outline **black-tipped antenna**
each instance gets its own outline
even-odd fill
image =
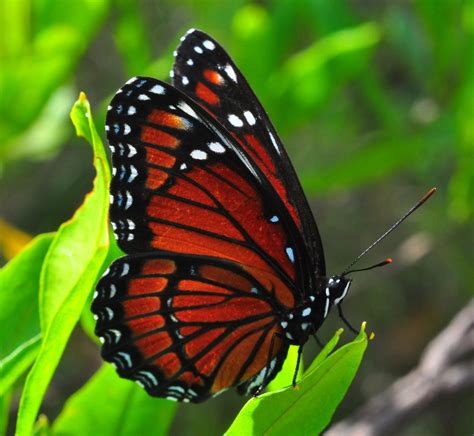
[[[344,271],[344,275],[349,274],[355,272],[365,271],[373,269],[387,265],[392,263],[392,259],[390,258],[388,258],[383,261],[365,268],[349,270]]]
[[[342,276],[350,272],[354,272],[355,270],[350,271],[350,268],[358,262],[362,257],[382,240],[396,228],[406,219],[417,209],[423,204],[433,195],[437,188],[432,188],[411,208],[407,211],[403,217],[402,217],[396,222],[385,232],[367,248],[363,252],[357,256],[353,262],[343,271]]]

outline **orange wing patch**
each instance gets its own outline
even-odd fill
[[[175,114],[168,112],[162,110],[154,109],[146,119],[152,123],[177,129],[185,129],[189,128],[190,124],[187,120]]]
[[[152,127],[148,126],[144,126],[142,129],[140,139],[144,142],[166,147],[176,148],[181,142],[174,136],[159,129]]]
[[[195,90],[197,96],[202,100],[213,106],[220,104],[220,99],[217,94],[214,93],[214,92],[201,82],[198,82],[198,83]]]
[[[215,85],[221,86],[224,82],[225,82],[223,77],[216,71],[214,70],[206,69],[203,73],[204,78],[209,82]]]

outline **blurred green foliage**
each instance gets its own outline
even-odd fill
[[[0,216],[33,234],[55,230],[78,208],[93,179],[90,152],[77,145],[67,114],[79,90],[86,90],[95,106],[104,109],[111,95],[129,76],[140,74],[165,79],[172,64],[172,52],[185,30],[198,26],[215,37],[228,50],[260,98],[285,143],[312,204],[319,197],[316,213],[326,246],[331,272],[342,267],[430,186],[439,186],[438,195],[399,232],[398,242],[387,241],[382,255],[392,249],[400,266],[363,280],[364,294],[356,288],[346,305],[351,307],[351,318],[372,320],[379,327],[377,340],[362,367],[361,381],[351,391],[338,414],[348,415],[358,404],[413,365],[426,342],[473,293],[474,127],[474,2],[467,0],[372,1],[368,0],[268,0],[264,1],[196,0],[75,0],[3,0],[0,4]],[[42,409],[51,419],[61,411],[64,402],[98,368],[97,347],[79,332],[72,339]],[[195,430],[221,434],[230,424],[242,401],[229,396],[196,409],[180,408],[172,430],[183,432],[196,420],[204,422]],[[441,434],[444,430],[465,433],[471,430],[465,411],[471,404],[427,415],[409,434]],[[18,322],[37,306],[25,307],[24,301],[36,294],[41,272],[36,269],[19,275],[13,297],[0,288],[0,306],[8,300],[18,312]],[[32,362],[39,348],[40,318],[34,331],[17,330],[26,345],[19,355],[17,366],[4,361],[5,391]],[[39,305],[48,300],[42,325],[52,325],[75,285],[69,283],[56,292],[44,289]],[[53,236],[37,238],[22,256],[43,257]],[[64,344],[80,314],[75,312],[62,336]],[[91,317],[86,307],[81,324],[90,335]],[[325,332],[333,332],[340,322],[329,320]],[[97,126],[103,125],[104,112],[96,110]],[[91,290],[86,282],[80,294],[81,302]],[[1,411],[8,410],[9,395],[3,397]],[[14,396],[10,422],[14,422],[17,400]],[[1,349],[1,359],[9,355],[9,348]],[[46,432],[49,426],[44,419],[39,426]],[[7,424],[2,413],[0,431]],[[45,370],[52,376],[55,364]],[[1,274],[7,275],[10,263]]]

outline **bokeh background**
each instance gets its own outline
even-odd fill
[[[365,319],[375,334],[358,374],[334,421],[350,415],[361,404],[415,366],[424,347],[468,301],[473,294],[474,192],[474,2],[465,0],[269,0],[265,1],[185,0],[75,0],[1,0],[0,9],[0,241],[4,264],[31,235],[54,230],[73,214],[92,185],[91,151],[85,142],[75,138],[68,114],[80,90],[85,91],[92,104],[98,126],[102,126],[108,100],[127,78],[140,74],[166,79],[179,38],[189,27],[197,27],[213,35],[227,49],[262,101],[289,152],[314,211],[325,247],[329,274],[338,273],[433,185],[439,190],[425,206],[361,262],[361,266],[392,257],[395,263],[387,268],[357,274],[345,305],[346,316],[356,325]],[[59,413],[66,398],[83,384],[100,365],[98,348],[78,327],[49,390],[42,411],[52,420]],[[229,393],[200,406],[181,406],[172,429],[173,434],[222,434],[246,399]],[[472,434],[474,397],[465,395],[425,412],[401,430],[404,435]],[[320,337],[327,340],[342,323],[334,313],[321,329]],[[315,356],[318,348],[311,342],[304,353],[307,363]],[[346,331],[344,338],[348,341],[353,337]],[[15,415],[15,395],[11,415]]]

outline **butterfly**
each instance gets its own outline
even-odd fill
[[[202,31],[191,29],[183,36],[175,54],[171,85],[153,78],[133,77],[120,89],[109,104],[106,121],[106,132],[112,155],[112,180],[110,190],[110,220],[119,246],[127,255],[115,261],[98,283],[91,308],[97,321],[95,331],[102,343],[102,357],[115,366],[118,374],[139,384],[151,395],[184,402],[201,402],[234,386],[243,394],[256,394],[274,378],[281,368],[290,345],[302,347],[319,328],[333,306],[340,306],[352,282],[345,274],[330,277],[326,275],[324,253],[318,229],[295,171],[281,142],[265,111],[242,74],[226,52],[215,40]]]

